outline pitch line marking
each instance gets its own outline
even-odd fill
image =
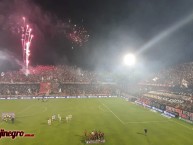
[[[124,124],[136,124],[140,123],[138,124],[145,123],[143,124],[148,123],[159,123],[163,122],[161,123],[166,122],[170,122],[168,121],[137,121],[135,122],[127,122]]]
[[[103,110],[101,111],[105,112],[104,109],[102,109],[100,105],[98,106],[99,110]]]
[[[99,110],[100,110],[104,112],[108,112],[110,111],[100,105],[98,106]]]
[[[175,124],[177,124],[182,126],[190,130],[192,130],[193,130],[193,128],[191,129],[191,128],[187,126],[177,122],[173,120],[170,121],[177,123]]]
[[[125,124],[113,111],[104,104],[103,105],[116,117],[124,126]]]

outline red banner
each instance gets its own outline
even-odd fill
[[[40,83],[40,87],[39,94],[49,94],[50,93],[51,85],[50,83],[46,83],[44,82],[45,83]]]

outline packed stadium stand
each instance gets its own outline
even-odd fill
[[[145,104],[158,109],[169,112],[183,119],[193,121],[193,63],[185,63],[187,64],[182,64],[160,72],[156,74],[150,79],[140,83],[140,97],[138,101]]]
[[[18,71],[8,72],[4,73],[4,72],[1,73],[0,82],[0,94],[6,96],[15,95],[19,96],[20,95],[55,95],[53,94],[60,95],[71,95],[69,96],[76,95],[74,96],[83,95],[115,95],[116,90],[115,88],[115,84],[111,82],[112,83],[107,83],[105,79],[99,75],[94,72],[90,72],[88,71],[82,70],[76,67],[72,67],[64,65],[59,65],[61,66],[39,66],[31,68],[29,69],[30,73],[29,75],[25,75],[22,71],[23,70]]]

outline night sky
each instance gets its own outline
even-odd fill
[[[137,67],[144,72],[156,71],[181,63],[193,61],[193,0],[128,0],[42,0],[0,0],[0,61],[1,71],[12,68],[16,65],[14,59],[22,60],[22,56],[20,34],[13,29],[14,25],[22,16],[26,17],[33,29],[34,37],[31,48],[31,64],[36,65],[40,64],[45,65],[53,65],[62,64],[75,65],[85,69],[94,70],[104,70],[113,71],[121,66],[123,54],[130,52],[136,54],[137,60]],[[84,28],[89,36],[88,40],[81,45],[75,43],[68,38],[69,30],[65,30],[70,26],[66,26],[70,21],[70,25]]]

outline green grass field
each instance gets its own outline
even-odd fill
[[[193,126],[184,122],[174,119],[168,119],[162,116],[158,113],[151,112],[151,111],[140,106],[127,102],[121,98],[103,98],[99,99],[51,99],[46,102],[42,102],[38,100],[0,100],[0,113],[5,112],[14,112],[16,115],[15,124],[0,121],[0,128],[7,130],[23,130],[27,133],[35,133],[35,138],[18,137],[13,140],[10,138],[0,138],[0,145],[81,145],[85,144],[83,140],[84,130],[91,131],[95,129],[104,132],[106,143],[103,145],[193,145]],[[62,122],[57,121],[53,122],[51,126],[48,126],[47,121],[53,114],[60,114],[63,118]],[[64,117],[72,113],[73,119],[68,123],[66,123]],[[148,129],[148,133],[146,137],[143,131],[144,127]]]

